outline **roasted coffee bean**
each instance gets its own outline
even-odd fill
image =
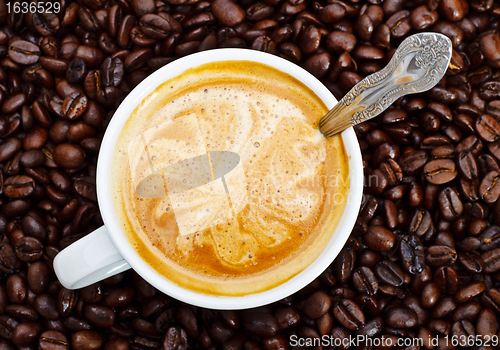
[[[78,168],[83,165],[85,158],[85,153],[81,147],[77,145],[71,144],[65,143],[67,144],[61,144],[56,147],[53,153],[53,160],[59,165],[65,168],[72,169]]]
[[[470,321],[466,320],[462,320],[454,323],[451,330],[452,336],[456,337],[457,341],[457,345],[459,345],[462,347],[467,346],[467,344],[466,340],[469,336],[474,337],[475,335],[475,330],[473,325]]]
[[[57,320],[60,316],[58,312],[56,299],[48,294],[39,294],[35,299],[33,305],[38,314],[44,318],[50,320]]]
[[[84,330],[88,330],[92,328],[92,326],[83,320],[77,317],[71,316],[69,316],[65,318],[64,319],[63,323],[65,327],[66,327],[70,330],[75,332],[77,331]]]
[[[380,165],[380,169],[384,174],[387,179],[388,183],[389,186],[393,186],[396,185],[401,182],[401,181],[403,177],[403,173],[401,168],[397,162],[392,159],[386,159],[388,160]]]
[[[35,238],[31,237],[26,237],[26,236],[18,239],[15,243],[14,247],[15,253],[19,260],[26,262],[33,262],[37,260],[42,256],[43,252],[43,247],[40,241]]]
[[[50,279],[50,271],[45,262],[41,261],[36,261],[31,264],[28,268],[27,275],[27,281],[30,288],[33,292],[38,293],[42,293],[48,288]]]
[[[26,281],[21,275],[17,274],[12,274],[14,275],[10,275],[6,282],[6,291],[8,299],[13,303],[20,304],[24,303],[26,299],[28,291],[27,288],[28,286]]]
[[[458,254],[458,262],[468,271],[472,273],[481,273],[484,268],[484,262],[480,256],[480,255],[476,253],[476,254],[468,252],[461,252],[459,253]]]
[[[309,297],[305,302],[303,309],[307,316],[312,319],[316,319],[324,315],[330,309],[331,303],[331,298],[326,293],[322,292],[316,292]]]
[[[256,38],[252,43],[252,49],[267,52],[273,54],[275,53],[276,49],[275,45],[271,38],[267,36],[261,35]],[[315,74],[321,75],[321,70],[325,70],[325,74],[329,67],[329,60],[322,60],[326,62],[320,62],[323,61],[317,58],[319,57],[315,57],[308,64],[311,69],[315,68],[315,63],[320,65],[317,68],[320,72]],[[328,67],[326,69],[321,67],[322,63]],[[325,58],[329,58],[329,53],[328,56]]]
[[[375,272],[378,278],[384,282],[397,287],[401,286],[404,282],[404,274],[400,267],[395,263],[391,261],[387,260],[383,260],[377,264],[375,268]]]
[[[84,81],[84,86],[85,92],[91,100],[92,99],[96,99],[97,94],[103,89],[103,85],[101,79],[101,74],[100,70],[92,70],[88,72]]]
[[[37,101],[35,101],[32,106],[32,109],[35,120],[43,127],[47,128],[51,126],[53,122],[52,118],[43,105]]]
[[[438,12],[429,10],[428,6],[424,5],[416,8],[411,12],[410,17],[410,23],[413,29],[418,30],[422,30],[430,27],[437,21],[438,17]]]
[[[50,186],[46,186],[46,193],[47,197],[55,203],[63,206],[67,204],[70,200],[70,196],[69,194],[59,190],[54,186],[52,185],[48,185]]]
[[[243,8],[238,4],[230,0],[217,0],[212,3],[211,8],[212,12],[218,21],[219,21],[225,25],[231,27],[236,25],[240,23],[244,20],[245,16],[245,12]]]
[[[477,334],[482,336],[486,338],[492,337],[497,334],[498,330],[498,320],[497,316],[493,310],[489,309],[483,309],[480,313],[478,317],[476,326]]]
[[[495,50],[497,46],[500,41],[500,36],[496,33],[490,33],[483,36],[479,39],[480,48],[482,53],[484,54],[485,58],[490,65],[496,68],[500,68],[500,60],[499,53]]]
[[[19,200],[14,200],[7,203],[2,206],[2,212],[8,216],[11,217],[16,217],[23,214],[24,213],[30,209],[31,204],[27,201],[22,199],[17,199]]]
[[[485,100],[496,100],[500,98],[500,82],[496,81],[490,81],[482,84],[479,89],[479,93],[481,98]]]
[[[500,173],[496,171],[491,171],[484,177],[480,185],[479,189],[479,193],[482,199],[487,203],[492,203],[496,201],[500,195],[500,181],[498,181],[500,178]]]
[[[325,44],[326,48],[330,51],[334,53],[351,52],[354,48],[357,42],[356,38],[353,34],[340,31],[333,31],[327,36]]]
[[[440,291],[439,287],[436,283],[432,282],[428,282],[424,287],[422,291],[421,298],[421,304],[423,308],[432,308],[438,301],[440,297]]]
[[[264,337],[269,337],[275,335],[278,330],[278,323],[275,317],[271,314],[265,312],[257,311],[249,311],[242,314],[241,319],[242,325],[247,332],[253,335]]]
[[[382,162],[387,161],[390,159],[397,159],[399,155],[399,147],[396,145],[392,145],[388,143],[384,143],[377,147],[372,157],[372,163],[374,167],[379,166]],[[379,194],[384,190],[384,186],[377,186],[375,182],[376,187],[383,189]]]
[[[489,307],[498,312],[500,309],[500,291],[496,288],[490,288],[489,290],[485,292],[482,296],[482,301],[485,306]]]
[[[500,123],[496,119],[491,116],[487,114],[482,114],[476,121],[475,125],[477,132],[485,141],[492,142],[496,140],[500,137]]]
[[[183,350],[188,348],[188,339],[186,333],[183,328],[177,327],[170,327],[167,331],[163,343],[163,348],[168,350],[172,349],[176,349]]]
[[[23,153],[20,158],[19,161],[22,166],[28,168],[32,168],[37,167],[43,164],[45,160],[45,156],[43,152],[39,150],[30,150]]]
[[[449,187],[447,187],[439,194],[438,199],[439,206],[441,213],[446,220],[453,220],[457,218],[462,214],[463,210],[463,206],[456,191]]]
[[[68,130],[67,135],[66,134],[68,141],[69,141],[73,143],[79,143],[88,138],[94,136],[95,132],[94,128],[84,123],[83,121],[79,120],[72,124]]]
[[[153,336],[157,335],[157,332],[154,324],[143,319],[139,318],[134,318],[131,323],[132,327],[139,333],[148,336]]]
[[[111,306],[112,307],[119,307],[127,305],[131,302],[135,294],[133,289],[128,287],[124,287],[126,288],[122,288],[114,290],[114,291],[107,295],[105,300],[107,305]]]
[[[299,311],[292,307],[287,307],[276,312],[275,317],[278,323],[278,332],[284,332],[290,329],[294,328],[300,323],[301,319],[301,315]]]
[[[469,152],[465,151],[461,151],[458,156],[458,167],[461,174],[468,179],[471,180],[478,177],[479,175],[477,163],[475,157]]]
[[[132,71],[141,67],[152,54],[152,50],[148,48],[142,48],[144,49],[139,49],[130,53],[125,59],[124,62],[124,66],[127,71]]]
[[[79,45],[76,51],[75,56],[81,58],[89,68],[99,67],[101,63],[102,63],[104,59],[104,55],[102,51],[98,48],[84,45]]]
[[[118,337],[107,341],[104,347],[104,350],[129,350],[130,346],[129,342],[124,338]]]
[[[118,58],[113,59],[109,57],[105,59],[101,67],[101,79],[102,83],[106,86],[113,86],[118,87],[121,83],[123,78],[124,72],[124,68],[122,60]]]
[[[42,350],[65,350],[69,349],[69,345],[68,341],[66,337],[63,333],[57,331],[51,330],[47,330],[40,335],[38,347]]]
[[[10,315],[14,317],[25,319],[32,321],[36,321],[38,319],[38,315],[36,310],[30,305],[11,304],[6,306],[6,312]]]
[[[58,310],[60,314],[60,315],[64,317],[69,315],[71,311],[75,306],[78,299],[77,293],[73,290],[69,290],[63,287],[60,291],[58,297]]]
[[[439,185],[442,184],[447,183],[454,179],[457,175],[456,167],[453,160],[445,159],[436,159],[438,160],[433,160],[426,164],[423,170],[427,181],[433,184]]]
[[[356,59],[377,60],[381,59],[385,56],[382,50],[378,48],[372,46],[366,45],[358,45],[352,52],[352,56]]]
[[[4,181],[4,187],[3,191],[4,195],[8,197],[13,199],[17,199],[29,197],[33,193],[35,188],[35,184],[34,180],[30,177],[23,175],[16,175],[8,178]]]
[[[46,240],[47,235],[45,227],[46,224],[42,217],[36,212],[30,210],[23,218],[21,222],[22,228],[25,234],[36,238],[42,241]]]
[[[311,56],[305,63],[305,68],[318,78],[322,78],[329,70],[331,66],[331,55],[325,52],[323,53],[319,53]]]
[[[439,287],[442,293],[455,293],[458,289],[459,284],[458,283],[458,276],[456,270],[449,266],[442,266],[437,269],[434,274],[434,280]]]
[[[82,58],[78,57],[75,57],[70,63],[69,61],[68,67],[66,71],[66,80],[70,83],[76,83],[81,81],[85,78],[86,72],[86,67],[85,63]]]
[[[8,242],[8,238],[4,235],[0,237],[0,270],[5,273],[13,274],[16,271],[21,267],[21,261],[17,257],[12,246]],[[5,211],[5,205],[2,209]]]
[[[101,348],[103,341],[101,337],[97,332],[90,330],[82,330],[73,334],[71,339],[71,343],[72,349],[78,350],[82,350],[86,349],[91,350],[96,350]]]
[[[426,250],[425,259],[426,263],[432,266],[436,266],[451,265],[456,261],[457,255],[456,250],[451,247],[443,245],[430,245]]]
[[[1,314],[3,314],[5,313],[5,309],[8,304],[8,298],[6,288],[5,286],[1,286],[0,289],[0,310]]]
[[[352,278],[353,283],[356,289],[361,293],[372,295],[376,294],[379,286],[378,281],[373,272],[370,268],[363,266],[358,269],[354,270]]]
[[[413,175],[417,173],[426,163],[428,158],[427,154],[423,151],[417,151],[413,152],[409,152],[402,155],[399,162],[402,170],[405,175]]]
[[[105,116],[105,112],[103,107],[99,105],[95,102],[91,100],[89,100],[87,104],[87,108],[85,112],[82,117],[83,120],[86,124],[91,126],[97,128],[101,127]]]
[[[413,310],[417,313],[417,324],[418,326],[427,325],[429,322],[429,312],[422,307],[420,300],[417,296],[411,295],[407,296],[403,299],[402,305],[408,307]]]
[[[342,299],[334,303],[333,308],[333,313],[335,318],[346,328],[352,331],[356,331],[364,327],[365,323],[365,317],[362,311],[356,303],[349,299]]]
[[[354,268],[355,258],[356,256],[351,246],[345,246],[341,251],[333,263],[333,268],[336,279],[341,283],[345,283],[348,279]]]
[[[430,312],[430,316],[437,319],[442,318],[454,311],[457,305],[456,304],[452,297],[448,296],[444,296],[446,297],[441,298]]]
[[[62,107],[62,112],[68,119],[73,120],[78,118],[86,111],[88,101],[86,96],[80,93],[75,92],[67,96],[64,100]]]
[[[371,38],[374,30],[374,26],[372,21],[370,17],[368,15],[364,14],[360,16],[359,16],[355,23],[355,32],[359,38],[363,41],[370,41]]]
[[[395,235],[391,231],[387,229],[382,226],[369,226],[368,230],[363,236],[363,242],[371,249],[378,251],[386,251],[391,250],[396,240]]]
[[[424,253],[424,247],[422,243],[419,238],[414,235],[404,235],[400,243],[401,254],[403,265],[407,271],[412,274],[416,274],[421,272],[425,266]]]
[[[24,65],[30,65],[38,62],[41,53],[39,47],[32,43],[28,41],[22,40],[16,40],[10,44],[8,52],[10,58],[15,62]]]
[[[478,302],[472,300],[465,303],[458,305],[453,313],[451,318],[452,322],[456,322],[460,320],[464,320],[475,321],[478,315],[482,308]]]
[[[495,225],[489,227],[480,233],[480,240],[482,244],[480,247],[483,251],[495,249],[499,247],[500,247],[500,227]]]
[[[462,303],[467,301],[480,294],[481,293],[485,290],[485,285],[481,282],[477,281],[469,284],[459,289],[455,295],[455,301],[458,303]]]
[[[495,272],[500,270],[500,248],[496,248],[498,249],[491,250],[486,252],[481,255],[482,260],[483,259],[485,266],[484,270],[486,273],[490,273]]]
[[[420,209],[416,209],[413,214],[409,226],[409,233],[413,234],[425,240],[428,240],[434,236],[435,230],[430,213],[426,210]]]
[[[332,23],[336,22],[344,17],[346,11],[344,7],[340,4],[336,3],[334,3],[323,7],[319,12],[319,17],[322,22],[328,23]]]
[[[100,283],[95,283],[93,284],[83,288],[80,290],[80,294],[83,300],[88,303],[98,303],[102,298],[102,289]]]
[[[391,36],[395,38],[400,38],[404,36],[411,30],[411,26],[409,16],[410,18],[410,12],[406,10],[402,10],[392,15],[386,22],[389,27],[391,32]]]
[[[186,306],[181,306],[177,311],[177,317],[180,323],[186,330],[189,336],[194,338],[198,338],[200,332],[197,320],[196,315],[190,307]],[[228,322],[232,325],[234,323]]]
[[[430,154],[433,159],[452,159],[456,156],[456,151],[453,147],[449,146],[438,146],[431,151]]]
[[[161,16],[153,14],[146,14],[140,18],[140,24],[141,28],[145,35],[149,36],[150,38],[157,39],[165,39],[169,34],[171,30],[171,26],[167,19]]]
[[[398,328],[410,328],[415,326],[417,322],[418,318],[417,313],[413,310],[408,307],[393,307],[388,309],[385,313],[384,319],[386,323],[389,327]]]
[[[491,171],[500,171],[500,166],[498,162],[495,158],[488,154],[483,154],[478,157],[478,164],[480,168],[480,175],[484,175]],[[489,147],[490,150],[493,154],[495,151],[493,147]]]
[[[11,97],[6,98],[2,105],[1,109],[0,107],[0,112],[7,114],[12,113],[18,110],[25,104],[27,100],[27,95],[23,92],[14,92],[14,93],[9,96]]]
[[[11,339],[12,337],[12,333],[17,326],[20,322],[13,318],[7,315],[1,315],[0,318],[0,334],[3,338],[7,339]]]
[[[19,347],[29,346],[30,345],[37,341],[43,330],[42,324],[31,321],[25,321],[16,326],[12,334],[12,342]]]
[[[21,149],[22,142],[18,139],[13,137],[8,137],[10,138],[5,139],[0,142],[0,162],[3,162],[9,159]]]
[[[115,314],[114,310],[110,307],[104,305],[94,304],[89,304],[85,306],[84,313],[85,317],[93,324],[99,327],[103,327],[108,328],[114,325],[115,319]]]
[[[155,321],[155,326],[158,332],[163,332],[167,330],[170,325],[174,322],[175,316],[175,311],[171,308],[166,310],[159,314]]]

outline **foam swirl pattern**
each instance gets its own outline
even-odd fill
[[[264,65],[246,62],[204,64],[162,85],[133,112],[122,132],[115,153],[114,173],[117,212],[126,220],[125,230],[139,253],[150,265],[176,283],[204,293],[220,295],[239,295],[266,290],[289,279],[301,271],[319,255],[343,212],[349,186],[346,154],[340,137],[327,139],[318,131],[317,122],[328,110],[313,93],[293,78]]]

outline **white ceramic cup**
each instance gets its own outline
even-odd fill
[[[346,207],[331,239],[320,256],[302,272],[286,282],[272,289],[259,293],[235,297],[204,295],[178,286],[157,272],[139,256],[127,239],[116,215],[112,200],[111,169],[114,150],[121,130],[131,113],[139,103],[162,83],[181,74],[186,70],[207,63],[219,61],[240,60],[264,63],[296,78],[308,87],[331,109],[338,102],[330,91],[315,77],[300,67],[282,58],[258,51],[242,49],[217,49],[190,55],[179,59],[159,69],[144,80],[129,94],[116,111],[105,133],[98,158],[97,173],[97,194],[101,215],[105,225],[64,249],[54,258],[54,269],[59,280],[64,287],[71,289],[81,288],[131,268],[157,289],[181,301],[197,306],[215,309],[242,309],[260,306],[277,301],[290,295],[307,285],[322,273],[332,262],[343,247],[351,232],[356,220],[361,202],[363,186],[363,169],[360,148],[353,129],[349,128],[341,134],[348,158],[350,185]]]

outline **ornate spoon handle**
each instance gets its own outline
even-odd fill
[[[402,42],[385,68],[365,78],[355,85],[320,121],[319,125],[321,131],[326,137],[330,137],[350,127],[377,116],[386,109],[395,101],[402,96],[413,93],[425,92],[435,86],[444,75],[451,59],[452,49],[452,43],[446,36],[435,33],[419,33],[409,37]]]

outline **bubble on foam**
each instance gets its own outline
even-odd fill
[[[263,201],[274,189],[273,182],[285,180],[292,183],[281,191],[294,193],[298,185],[292,178],[283,179],[283,174],[276,171],[282,164],[275,160],[284,152],[273,153],[277,148],[270,143],[270,136],[276,133],[283,135],[285,120],[296,112],[295,108],[281,107],[280,100],[271,95],[259,95],[259,108],[254,110],[255,102],[250,93],[248,99],[243,93],[231,90],[231,95],[238,98],[238,103],[229,102],[224,106],[214,105],[210,98],[221,94],[226,97],[226,93],[216,87],[198,93],[209,95],[202,108],[197,111],[214,111],[205,114],[197,120],[202,133],[203,142],[198,142],[201,147],[212,150],[229,150],[237,152],[242,158],[242,163],[245,168],[244,178],[252,184],[245,184],[244,190],[253,189],[256,197],[252,209],[247,205],[245,211],[250,219],[240,229],[237,233],[250,235],[246,238],[245,249],[241,248],[241,240],[234,238],[220,240],[221,249],[216,252],[226,264],[241,264],[262,247],[279,244],[289,237],[299,219],[303,217],[303,223],[312,219],[307,200],[301,200],[306,211],[295,211],[298,199],[280,198],[270,204]],[[292,145],[297,141],[278,138],[282,141],[279,150],[286,149],[294,159],[289,163],[305,169],[311,165],[296,161],[302,157]],[[179,115],[188,104],[178,99],[178,103],[160,112],[167,121],[169,117]],[[170,161],[179,158],[179,152],[175,150],[186,145],[178,139],[170,152],[178,157],[166,158],[166,162],[171,165]],[[273,224],[257,223],[251,221],[262,213],[268,213],[267,220],[272,220]],[[193,241],[182,240],[188,242],[180,248],[190,251],[193,247]],[[220,223],[225,228],[217,231],[227,234],[228,227],[236,227],[236,223],[232,225]],[[226,135],[239,135],[237,139],[225,142]],[[213,235],[213,229],[203,231],[202,238],[208,234]],[[290,169],[290,174],[298,173],[292,165]],[[195,91],[192,95],[192,102],[197,100]],[[309,137],[311,132],[307,130],[302,135]],[[267,181],[252,182],[254,178]],[[270,115],[268,108],[275,104]],[[258,148],[259,157],[253,157]],[[259,155],[265,152],[268,159]],[[197,155],[193,150],[190,155]],[[211,243],[204,241],[204,246]],[[313,190],[307,187],[304,191]],[[293,134],[300,131],[294,129]],[[312,141],[304,138],[304,142]],[[221,205],[222,209],[229,208]],[[268,113],[265,117],[261,113]]]

